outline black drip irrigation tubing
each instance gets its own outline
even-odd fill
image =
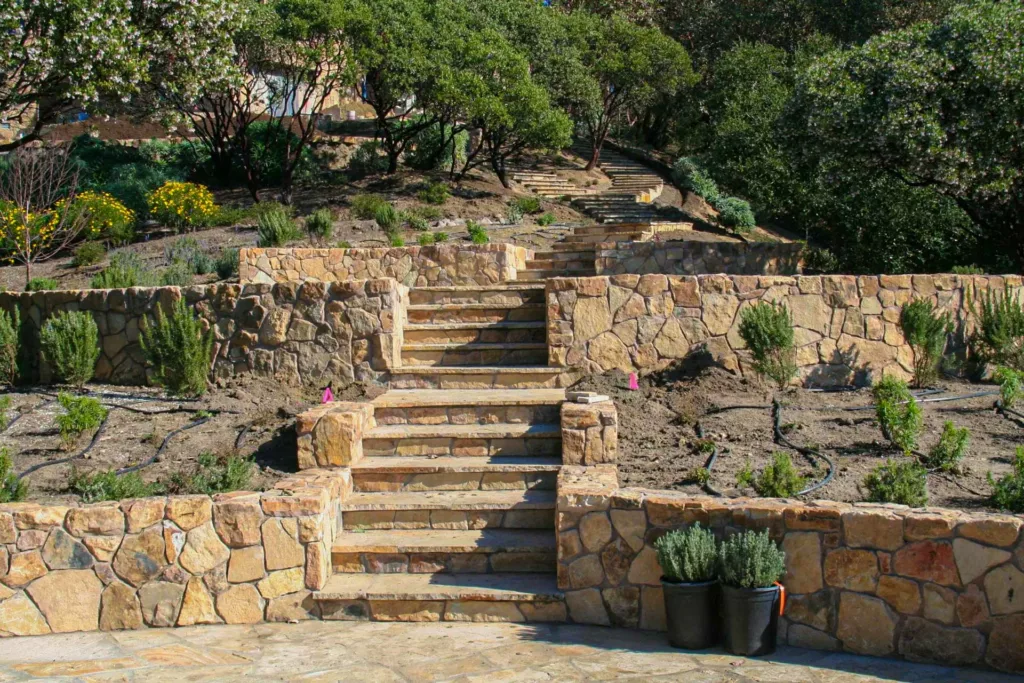
[[[192,422],[177,429],[171,432],[166,436],[155,454],[141,463],[129,467],[121,468],[114,473],[119,476],[140,470],[156,462],[166,448],[172,437],[182,432],[199,426],[206,423],[213,418],[207,417]]]
[[[240,449],[243,442],[248,433],[252,426],[252,423],[246,423],[242,428],[237,436],[235,440],[234,445],[235,450]]]
[[[800,491],[796,495],[805,495],[823,487],[832,481],[836,470],[834,462],[826,455],[814,449],[799,446],[790,441],[782,432],[781,425],[782,405],[776,398],[772,403],[773,413],[773,429],[775,441],[792,449],[810,458],[819,458],[825,461],[829,469],[825,477],[819,482]]]
[[[89,444],[79,453],[73,456],[57,460],[40,463],[29,468],[18,475],[17,478],[19,480],[32,473],[46,467],[66,463],[84,457],[93,447],[98,441],[107,423],[107,418],[105,417],[94,434]]]
[[[710,484],[710,474],[719,454],[719,450],[717,444],[712,441],[714,447],[712,452],[705,464],[704,468],[708,473],[709,477],[709,481],[702,485],[703,490],[712,495],[720,497],[725,495]],[[698,438],[704,439],[704,431],[700,422],[696,422],[695,429]]]
[[[8,430],[19,420],[23,417],[37,410],[45,407],[55,402],[56,399],[47,399],[32,407],[20,412],[16,417],[9,421],[4,429],[0,431],[0,435]]]

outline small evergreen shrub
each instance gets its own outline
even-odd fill
[[[171,488],[173,493],[202,494],[208,495],[241,490],[248,490],[252,485],[252,480],[257,467],[250,459],[237,456],[218,457],[209,451],[199,455],[197,467],[189,474],[175,473],[171,480]]]
[[[426,221],[435,221],[443,218],[443,212],[435,206],[416,206],[418,207],[413,207],[408,211],[413,215],[419,217]]]
[[[1008,285],[1002,293],[991,291],[983,291],[974,306],[978,325],[971,342],[972,350],[980,360],[1010,367],[1017,370],[1024,370],[1024,305],[1019,294],[1013,295]]]
[[[909,460],[898,461],[890,460],[877,467],[866,477],[864,484],[868,492],[867,501],[871,502],[903,504],[912,507],[924,507],[928,500],[926,469],[916,462]]]
[[[995,480],[991,472],[987,475],[989,483],[993,488],[991,499],[992,505],[1001,510],[1016,513],[1024,513],[1024,446],[1018,446],[1016,450],[1012,465],[1013,471]]]
[[[513,225],[517,225],[521,223],[523,218],[524,213],[521,208],[516,202],[512,202],[507,206],[505,223]]]
[[[943,428],[939,441],[929,452],[925,462],[928,467],[947,472],[958,472],[960,463],[967,455],[970,438],[970,431],[966,428],[958,428],[949,420],[944,422]]]
[[[705,467],[697,467],[690,472],[687,478],[690,481],[702,487],[706,486],[710,481],[710,471]]]
[[[755,476],[749,459],[747,459],[743,467],[736,473],[736,484],[738,488],[752,488],[754,483]]]
[[[268,210],[260,215],[257,222],[258,239],[257,244],[260,248],[270,248],[281,247],[291,240],[298,239],[300,235],[291,218],[283,209]]]
[[[350,202],[352,215],[357,219],[364,220],[370,220],[375,218],[378,209],[383,205],[387,204],[387,200],[379,195],[371,194],[357,194],[351,198]]]
[[[419,200],[427,204],[438,206],[444,205],[450,197],[450,193],[448,187],[443,183],[438,182],[436,183],[430,183],[427,188],[420,191],[417,195]]]
[[[701,197],[714,206],[720,201],[721,195],[716,183],[693,157],[682,157],[676,161],[673,167],[673,180],[681,187]]]
[[[470,220],[465,224],[472,243],[477,244],[484,244],[489,243],[490,239],[485,230],[482,226],[474,221]]]
[[[839,260],[832,251],[826,248],[808,246],[803,251],[804,272],[807,274],[829,274],[839,272],[841,265]]]
[[[909,456],[916,447],[923,421],[921,409],[910,392],[905,382],[893,376],[885,376],[872,388],[876,406],[876,414],[883,436]]]
[[[306,233],[311,242],[324,243],[331,238],[333,231],[333,218],[329,209],[325,208],[321,208],[314,212],[306,218],[304,225]]]
[[[900,325],[907,343],[911,346],[914,353],[914,384],[918,387],[928,386],[938,378],[938,369],[945,348],[947,336],[952,329],[952,319],[948,313],[939,314],[931,302],[921,299],[915,299],[901,306]]]
[[[555,223],[556,219],[555,215],[549,212],[546,212],[536,219],[536,223],[541,226],[545,227]]]
[[[140,343],[145,354],[154,371],[154,382],[165,387],[170,394],[178,396],[201,396],[207,389],[207,376],[211,365],[213,336],[212,328],[204,334],[200,318],[194,315],[183,299],[178,299],[175,303],[170,316],[165,316],[158,307],[154,324],[144,319],[141,330]]]
[[[158,483],[146,483],[138,472],[132,472],[118,476],[115,470],[100,471],[92,473],[81,473],[72,468],[69,478],[69,490],[81,497],[83,503],[92,503],[106,501],[117,501],[126,499],[147,497],[157,495],[163,492],[163,487]]]
[[[684,530],[679,529],[670,531],[654,543],[658,561],[665,579],[674,582],[699,583],[713,580],[716,575],[718,552],[716,541],[711,530],[702,528],[698,522],[688,529]]]
[[[786,498],[795,496],[805,487],[806,479],[798,474],[789,455],[783,452],[777,452],[772,455],[773,460],[752,482],[753,487],[760,497],[767,497]]]
[[[771,539],[767,531],[759,532],[748,531],[732,535],[719,546],[719,578],[724,584],[739,588],[759,588],[770,587],[782,577],[785,572],[785,555]]]
[[[785,305],[766,302],[761,302],[742,310],[739,332],[747,345],[754,360],[753,367],[757,373],[774,381],[780,389],[785,388],[796,374],[797,368],[795,360],[794,335],[791,315]]]
[[[13,464],[7,447],[0,447],[0,503],[9,503],[22,501],[27,496],[28,490],[27,482],[18,479],[13,470]]]
[[[389,162],[387,156],[383,153],[379,141],[373,140],[362,143],[350,157],[346,172],[347,176],[352,180],[359,180],[368,176],[377,175],[387,172]]]
[[[10,417],[9,413],[12,405],[12,400],[10,396],[2,396],[0,399],[0,432],[4,432],[10,423]]]
[[[93,265],[100,262],[106,254],[106,250],[102,243],[98,242],[85,242],[75,249],[73,253],[72,265],[77,268]]]
[[[1001,365],[994,373],[993,378],[1000,386],[1001,403],[1004,408],[1013,408],[1017,401],[1024,397],[1024,371],[1018,371]],[[2,371],[0,371],[0,383],[2,383]],[[0,331],[0,341],[3,337],[2,331]],[[2,320],[0,320],[0,330],[2,330]]]
[[[715,206],[719,213],[719,220],[722,225],[742,233],[748,232],[756,227],[756,219],[749,203],[744,200],[733,197],[726,197],[719,200]]]
[[[428,246],[433,245],[435,241],[434,234],[429,232],[425,232],[420,234],[418,238],[418,242],[420,246]]]
[[[188,264],[181,262],[176,262],[160,272],[160,285],[167,286],[183,287],[191,285],[193,281],[193,272]]]
[[[36,277],[28,281],[25,287],[25,291],[29,292],[42,291],[49,291],[59,289],[59,285],[56,279],[43,277]]]
[[[951,269],[951,273],[962,275],[984,275],[985,273],[984,269],[974,264],[962,265],[955,266]]]
[[[15,306],[10,313],[0,308],[0,386],[9,386],[13,385],[18,375],[18,356],[20,325],[20,319],[19,310]]]
[[[219,279],[226,280],[237,276],[239,271],[239,249],[235,248],[227,248],[222,251],[215,263],[215,270]]]
[[[446,242],[449,238],[448,233],[441,231],[434,233],[434,243],[441,243]]]
[[[412,213],[400,212],[401,218],[408,226],[410,228],[417,231],[426,231],[429,227],[429,223],[424,219],[419,216]]]
[[[75,387],[79,388],[93,377],[100,350],[97,326],[91,314],[84,312],[72,312],[62,311],[49,318],[43,326],[40,335],[40,341],[43,357],[52,368],[55,379]]]
[[[111,256],[110,264],[94,277],[91,282],[91,287],[95,289],[116,289],[132,287],[150,286],[156,283],[156,277],[136,253],[128,251],[117,251]]]
[[[377,224],[384,232],[389,233],[396,229],[399,223],[399,216],[394,206],[389,203],[384,203],[378,207],[374,215],[374,219]]]
[[[511,204],[517,207],[521,214],[522,215],[533,215],[541,212],[541,200],[537,197],[528,196],[526,197],[517,197],[512,200]]]
[[[345,240],[341,240],[336,244],[336,248],[343,249],[351,249],[352,247],[351,243]]]
[[[186,265],[190,273],[204,275],[213,271],[214,267],[213,259],[207,254],[202,244],[193,237],[187,236],[178,239],[168,247],[166,247],[164,253],[166,262],[172,266],[179,263]]]
[[[58,402],[65,412],[55,417],[64,449],[70,449],[75,445],[83,433],[97,429],[106,417],[108,411],[97,399],[86,396],[74,396],[65,392],[58,392]]]
[[[405,246],[405,242],[403,237],[398,234],[392,234],[389,238],[389,245],[396,248]]]

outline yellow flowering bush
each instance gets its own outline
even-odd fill
[[[15,263],[19,255],[26,252],[35,253],[46,250],[53,239],[60,222],[60,213],[48,211],[38,212],[26,212],[11,202],[0,199],[0,259],[9,264]]]
[[[147,196],[147,201],[152,217],[166,225],[180,229],[193,229],[210,223],[217,215],[217,208],[210,190],[202,185],[188,182],[168,181]]]
[[[134,237],[135,214],[111,194],[103,192],[84,191],[74,197],[67,220],[81,220],[81,236],[88,241],[104,237],[119,245],[130,243]],[[61,200],[55,207],[50,220],[55,223],[59,221],[65,200]]]

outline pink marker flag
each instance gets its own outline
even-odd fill
[[[628,386],[629,390],[635,391],[639,389],[638,383],[638,379],[636,373],[630,373],[629,378],[629,384]]]
[[[333,393],[329,385],[324,391],[322,399],[322,403],[326,403],[333,402],[334,398]]]

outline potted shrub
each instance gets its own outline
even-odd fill
[[[726,650],[735,655],[754,656],[768,654],[775,650],[780,604],[780,586],[776,583],[785,572],[784,554],[765,532],[746,532],[734,535],[721,544],[719,551],[719,576],[722,586],[723,643]]]
[[[716,541],[711,531],[696,524],[688,529],[671,531],[654,542],[658,558],[663,574],[661,578],[663,589],[669,640],[674,647],[689,649],[703,649],[713,646],[718,640],[717,608],[718,604],[717,555]]]

